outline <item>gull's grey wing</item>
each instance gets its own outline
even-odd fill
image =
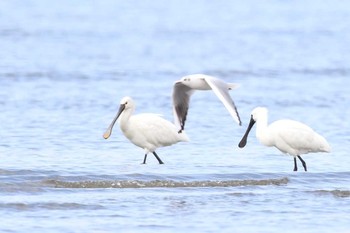
[[[175,82],[173,89],[173,96],[172,94],[173,102],[173,112],[175,124],[179,129],[179,133],[183,130],[184,130],[185,123],[188,111],[190,97],[194,90],[180,82]]]
[[[228,84],[221,80],[213,77],[206,77],[204,79],[212,89],[214,92],[222,102],[231,115],[238,124],[241,125],[241,120],[239,114],[235,105],[228,91],[229,87]]]

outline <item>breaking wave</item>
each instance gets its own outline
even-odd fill
[[[54,179],[43,181],[48,185],[52,185],[56,188],[173,188],[196,187],[224,187],[247,186],[255,186],[278,185],[284,185],[289,182],[289,178],[283,177],[285,178],[275,179],[249,180],[220,180],[214,181],[209,180],[201,181],[185,181],[163,180],[141,181],[143,180],[126,180],[104,181],[68,181],[52,180]]]

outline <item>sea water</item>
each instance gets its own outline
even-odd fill
[[[279,232],[350,232],[350,148],[349,102],[350,70],[350,4],[345,1],[253,1],[78,1],[0,1],[0,198],[1,232]],[[230,92],[242,119],[242,127],[236,124],[214,93],[210,91],[198,91],[192,96],[186,126],[189,141],[158,149],[157,153],[165,164],[159,165],[153,155],[149,154],[146,166],[142,164],[144,151],[130,143],[116,125],[110,139],[104,140],[102,135],[116,114],[122,97],[131,96],[136,102],[136,113],[149,112],[161,114],[169,121],[173,121],[171,96],[173,83],[186,74],[203,73],[240,84],[239,88]],[[268,107],[270,121],[287,118],[303,122],[325,137],[332,147],[332,153],[315,153],[302,156],[308,166],[308,172],[304,172],[299,162],[299,172],[293,172],[293,157],[283,154],[275,148],[268,148],[258,142],[253,128],[246,147],[241,149],[237,146],[249,122],[251,110],[257,106]]]

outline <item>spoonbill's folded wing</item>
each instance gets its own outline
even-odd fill
[[[227,83],[224,82],[219,79],[209,78],[205,78],[205,80],[212,89],[214,92],[222,102],[229,112],[236,122],[240,125],[241,125],[241,122],[239,114],[235,105],[228,91],[228,87]]]

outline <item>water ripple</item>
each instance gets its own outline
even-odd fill
[[[63,210],[82,209],[88,209],[90,210],[103,209],[105,208],[101,205],[93,204],[91,205],[87,204],[73,203],[67,202],[63,203],[51,202],[28,203],[21,202],[13,202],[9,203],[0,203],[0,208],[13,209],[19,210],[20,211],[24,211],[28,210],[28,211],[37,209],[56,210]]]
[[[316,193],[322,195],[326,195],[330,194],[334,196],[335,197],[343,198],[347,198],[350,197],[350,191],[348,190],[341,190],[335,189],[337,190],[319,190],[313,191]]]

